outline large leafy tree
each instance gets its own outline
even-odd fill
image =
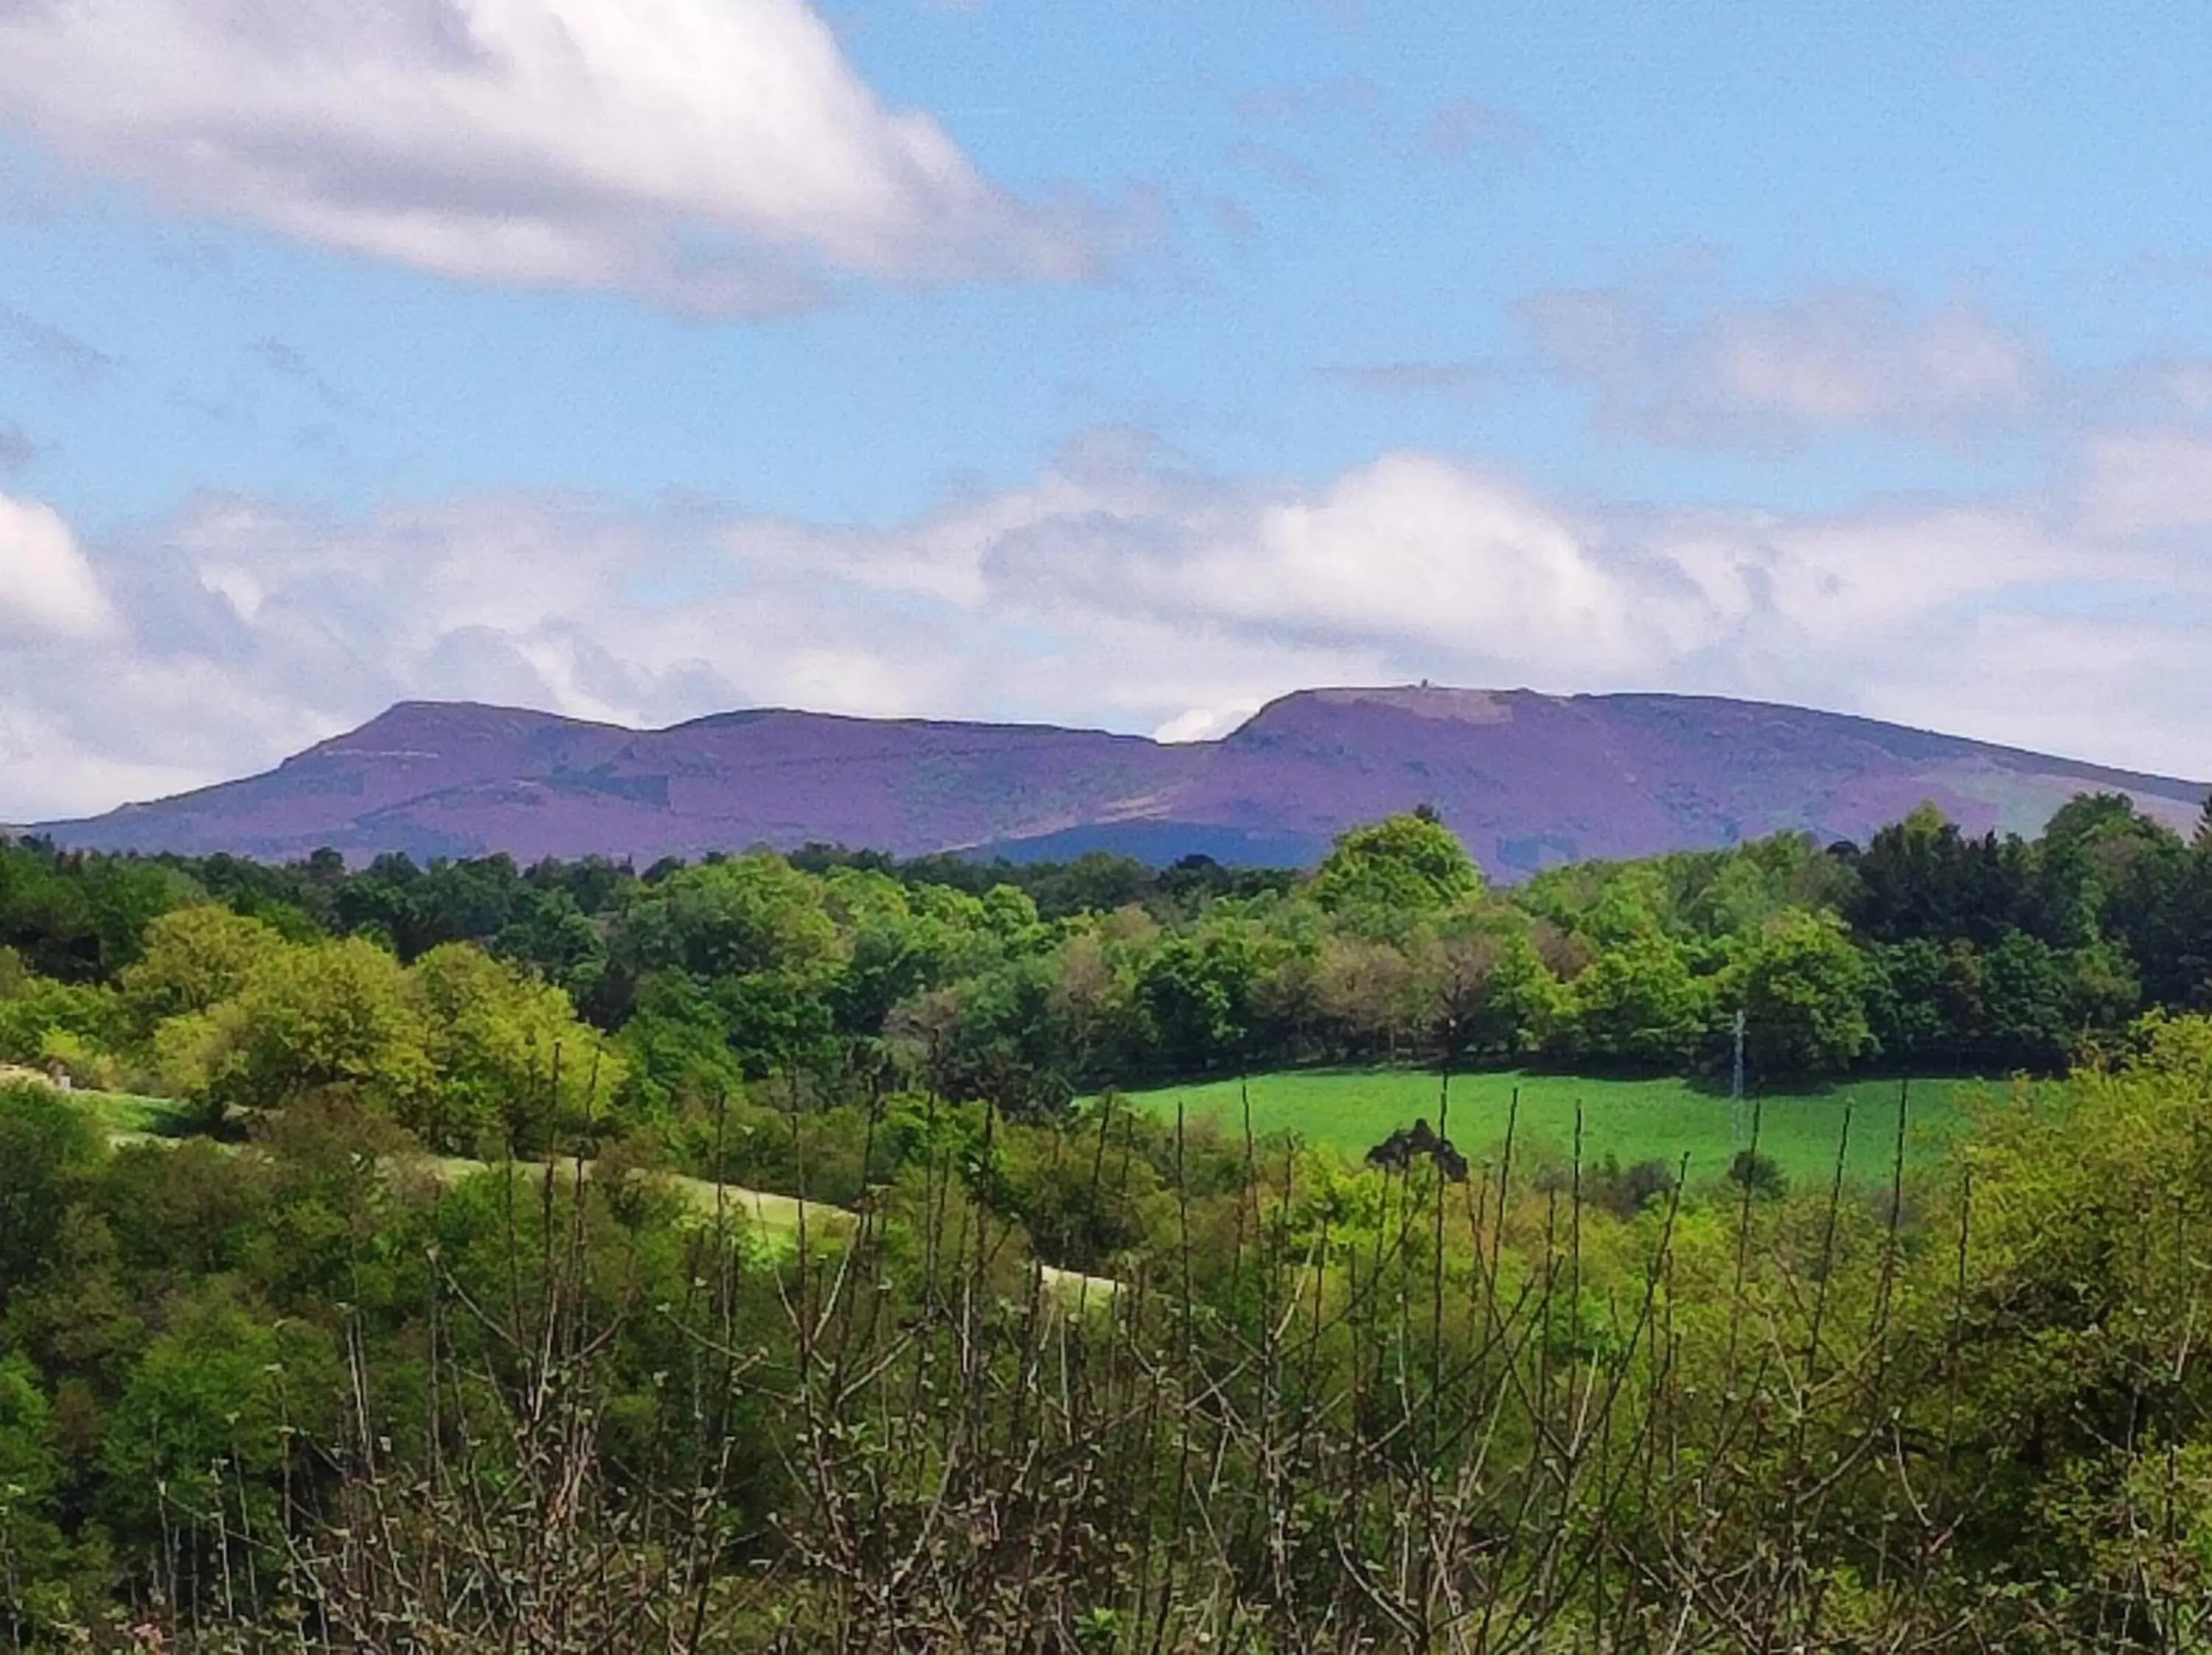
[[[76,1187],[96,1165],[103,1146],[87,1117],[61,1097],[36,1084],[0,1086],[0,1311],[5,1311],[11,1292],[35,1281],[58,1246],[64,1216]]]
[[[1678,1067],[1690,1061],[1708,1040],[1711,1014],[1710,983],[1693,976],[1680,950],[1666,936],[1650,931],[1605,950],[1570,986],[1571,1031],[1577,1055],[1605,1064],[1658,1068]]]
[[[1169,1067],[1193,1072],[1218,1068],[1242,1057],[1254,1023],[1253,992],[1272,960],[1264,938],[1249,925],[1217,923],[1195,934],[1169,938],[1153,952],[1139,975],[1137,995],[1152,1026],[1158,1052]]]
[[[1863,953],[1868,968],[1867,1007],[1870,1032],[1876,1050],[1887,1062],[1908,1069],[1957,1062],[1965,1025],[1979,1017],[1979,978],[1970,945],[1960,943],[1948,947],[1923,937],[1895,944],[1874,946]]]
[[[403,1114],[428,1093],[434,1081],[428,1031],[397,959],[365,938],[349,938],[286,951],[256,970],[240,994],[197,1019],[175,1019],[169,1027],[205,1031],[196,1055],[204,1066],[199,1089],[211,1106],[276,1107],[302,1094],[327,1088],[346,1089]]]
[[[565,991],[538,981],[466,944],[447,944],[427,952],[407,973],[406,992],[421,1020],[432,1084],[398,1101],[400,1120],[431,1142],[472,1147],[489,1140],[526,1151],[544,1149],[559,1130],[583,1128],[610,1117],[611,1102],[623,1093],[623,1060],[597,1031],[580,1023]]]
[[[1568,991],[1548,968],[1525,932],[1514,932],[1493,942],[1480,971],[1469,971],[1458,980],[1453,1002],[1447,1009],[1453,1021],[1449,1031],[1458,1049],[1510,1061],[1541,1049],[1553,1037],[1567,1008]],[[1466,952],[1447,941],[1447,959]]]
[[[2037,937],[2018,930],[2009,932],[1983,955],[1984,990],[1990,1060],[2002,1067],[2046,1069],[2063,1064],[2074,1034],[2071,986],[2060,953]]]
[[[666,1117],[684,1104],[714,1105],[743,1097],[744,1076],[744,1059],[729,1044],[726,1016],[708,992],[684,972],[667,970],[649,976],[638,987],[635,1009],[616,1040],[623,1058],[624,1081],[619,1101],[626,1115]]]
[[[835,964],[840,950],[839,930],[826,907],[822,883],[771,855],[756,854],[679,870],[635,889],[622,919],[621,936],[627,963],[641,970],[678,967],[703,980],[767,971],[825,971]]]
[[[2014,928],[2045,933],[2063,918],[2046,913],[2029,848],[2016,837],[1991,834],[1969,839],[1933,805],[1923,804],[1899,823],[1880,830],[1855,863],[1858,882],[1846,916],[1862,935],[1875,942],[1896,942],[1919,936],[1942,942],[1961,938],[1985,947]]]
[[[1476,893],[1482,887],[1481,872],[1455,836],[1431,812],[1417,810],[1340,834],[1310,886],[1312,898],[1328,912],[1359,910],[1416,914],[1439,911]]]
[[[2189,845],[2158,844],[2132,860],[2106,896],[2104,916],[2108,933],[2125,946],[2141,973],[2145,995],[2167,1006],[2212,1006],[2212,832],[2202,823]],[[2212,819],[2212,800],[2207,800],[2207,818]]]
[[[154,862],[118,857],[59,853],[40,842],[0,843],[0,945],[15,948],[38,973],[79,983],[106,980],[136,958],[146,925],[156,916],[198,895],[191,882],[175,869]]]
[[[1736,998],[1746,1016],[1748,1055],[1763,1074],[1792,1077],[1832,1073],[1850,1068],[1874,1043],[1868,1013],[1869,967],[1837,917],[1799,910],[1771,919],[1735,970]]]
[[[175,910],[155,919],[147,928],[140,958],[121,973],[121,988],[132,1015],[149,1027],[167,1017],[204,1012],[243,993],[258,975],[289,954],[291,948],[277,928],[258,919],[244,916],[221,904],[202,904]]]

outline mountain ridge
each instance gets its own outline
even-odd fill
[[[826,841],[908,855],[938,850],[1031,857],[1121,849],[1158,861],[1198,851],[1226,861],[1310,861],[1344,826],[1420,803],[1435,805],[1492,873],[1509,880],[1560,861],[1716,847],[1783,830],[1854,838],[1929,799],[1970,829],[2033,830],[2075,791],[2122,790],[2177,827],[2194,818],[2205,785],[1844,714],[1723,697],[1640,693],[1571,696],[1425,685],[1303,690],[1273,699],[1221,738],[1185,744],[1060,725],[822,714],[778,707],[731,709],[652,730],[488,703],[409,700],[246,778],[37,830],[70,847],[295,857],[327,844],[356,861],[390,849],[426,858],[507,851],[521,860],[599,854],[635,860]]]

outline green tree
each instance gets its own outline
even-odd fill
[[[217,1114],[232,1105],[271,1109],[311,1092],[339,1087],[402,1115],[422,1100],[435,1078],[424,1023],[398,960],[374,943],[358,937],[286,950],[265,961],[238,995],[196,1017],[173,1019],[157,1032],[157,1044],[186,1084]]]
[[[1645,1068],[1677,1068],[1692,1059],[1708,1040],[1711,1010],[1708,984],[1692,976],[1680,949],[1664,935],[1648,932],[1601,952],[1593,964],[1570,984],[1571,1034],[1578,1055],[1603,1063]]]
[[[11,1292],[35,1281],[56,1253],[65,1215],[100,1155],[102,1141],[85,1114],[63,1096],[40,1084],[0,1085],[0,1312],[6,1310]]]
[[[2063,1065],[2075,1031],[2068,976],[2060,954],[2039,939],[2014,929],[1983,953],[1983,974],[1987,1036],[1994,1049],[1990,1056],[2008,1067],[2046,1070]]]
[[[1868,1014],[1869,968],[1838,918],[1798,909],[1769,921],[1734,971],[1736,1001],[1746,1014],[1747,1055],[1763,1074],[1802,1076],[1833,1074],[1846,1069],[1869,1050],[1874,1041]]]
[[[596,991],[608,968],[608,948],[601,929],[564,888],[528,891],[520,910],[488,943],[491,952],[516,963],[566,989],[577,1001],[586,1001]]]
[[[723,1022],[726,1042],[750,1078],[759,1079],[777,1072],[790,1076],[827,1069],[835,1061],[837,1047],[835,1021],[824,978],[814,972],[782,969],[725,977],[711,985],[711,995]]]
[[[146,925],[156,914],[193,899],[198,894],[189,879],[174,868],[129,858],[58,852],[38,842],[11,844],[0,841],[0,945],[14,946],[39,973],[73,983],[106,982],[135,957]]]
[[[826,908],[822,881],[793,868],[781,858],[764,852],[680,870],[635,889],[617,928],[617,951],[641,971],[676,966],[705,980],[765,971],[806,971],[834,966],[841,947],[838,930]]]
[[[1868,968],[1866,1007],[1874,1048],[1890,1063],[1908,1068],[1950,1061],[1963,1036],[1954,1014],[1961,1010],[1958,966],[1950,950],[1930,939],[1915,938],[1901,943],[1870,946],[1863,956]],[[1971,947],[1962,943],[1956,946],[1971,957]]]
[[[1967,838],[1932,805],[1922,805],[1899,824],[1881,829],[1853,865],[1858,880],[1846,914],[1861,935],[1882,943],[1922,937],[1943,942],[1961,939],[1987,947],[2010,928],[2046,932],[2067,923],[2065,915],[2046,912],[2044,890],[2028,847],[2016,837],[1990,833],[1978,839]]]
[[[0,998],[0,1062],[33,1065],[58,1052],[58,1037],[65,1037],[70,1050],[90,1052],[112,1051],[122,1034],[124,1019],[121,1003],[113,989],[103,984],[67,983],[43,977],[33,977],[21,982],[14,994]]]
[[[171,1308],[167,1329],[148,1346],[131,1372],[101,1437],[100,1455],[109,1516],[126,1532],[158,1538],[165,1524],[210,1534],[276,1531],[276,1495],[293,1430],[313,1431],[340,1392],[340,1368],[325,1331],[297,1319],[276,1326],[241,1307],[229,1283],[206,1283]]]
[[[1327,911],[1376,910],[1386,913],[1428,913],[1443,910],[1476,893],[1483,885],[1480,872],[1455,837],[1431,813],[1418,812],[1392,816],[1379,823],[1350,830],[1339,836],[1310,883],[1311,897]]]
[[[2113,941],[2101,940],[2066,953],[2062,963],[2066,985],[2067,1020],[2070,1028],[2110,1038],[2117,1037],[2142,1008],[2142,984],[2137,968],[2124,948]]]
[[[2124,794],[2082,794],[2075,796],[2054,813],[2033,849],[2044,891],[2041,906],[2050,919],[2051,939],[2075,945],[2087,942],[2100,930],[2107,904],[2142,860],[2179,849],[2179,841],[2167,828],[2139,811]]]
[[[1517,931],[1501,939],[1488,967],[1470,987],[1464,1004],[1456,1010],[1459,1038],[1468,1049],[1511,1061],[1540,1050],[1553,1039],[1569,1008],[1569,992],[1546,964],[1529,936]]]
[[[725,1015],[710,995],[684,972],[665,971],[649,975],[639,986],[635,1011],[616,1039],[624,1061],[624,1092],[620,1100],[625,1117],[647,1119],[669,1117],[685,1104],[705,1104],[743,1097],[744,1076],[743,1061],[728,1043]]]
[[[622,1061],[598,1032],[580,1023],[565,991],[535,980],[467,943],[448,943],[432,948],[407,970],[404,987],[422,1029],[432,1081],[395,1098],[397,1118],[426,1141],[442,1147],[474,1148],[489,1141],[525,1152],[543,1151],[559,1133],[609,1116],[611,1100],[623,1091]]]
[[[148,925],[139,958],[122,971],[120,984],[126,1005],[141,1026],[149,1028],[167,1017],[204,1012],[243,993],[258,973],[286,952],[289,946],[276,928],[217,904],[200,904],[166,912]]]
[[[56,1447],[52,1407],[41,1387],[38,1370],[24,1354],[0,1354],[0,1635],[14,1648],[59,1646],[62,1629],[49,1609],[57,1593],[39,1588],[62,1573],[69,1548],[56,1519],[63,1480],[63,1461]]]
[[[1247,927],[1213,925],[1197,934],[1170,938],[1152,953],[1139,970],[1138,996],[1154,1029],[1158,1052],[1169,1067],[1191,1072],[1216,1068],[1242,1055],[1252,1023],[1251,992],[1267,964],[1259,937]]]

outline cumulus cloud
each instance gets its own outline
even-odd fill
[[[2099,434],[2084,446],[2080,487],[2087,519],[2101,534],[2123,539],[2201,532],[2212,526],[2212,435],[2192,430],[2152,429]]]
[[[2014,498],[1879,500],[1834,512],[1658,508],[1549,494],[1489,468],[1422,453],[1390,453],[1310,487],[1212,476],[1136,432],[1085,438],[1022,486],[963,494],[902,524],[848,526],[549,493],[458,496],[333,519],[248,498],[204,497],[155,526],[80,550],[50,511],[13,505],[1,610],[20,642],[0,653],[0,818],[46,818],[249,771],[412,696],[477,699],[653,725],[733,707],[775,703],[866,714],[1042,719],[1198,739],[1221,733],[1268,697],[1305,685],[1437,682],[1563,691],[1672,690],[1805,703],[2177,774],[2212,774],[2212,690],[2197,667],[2212,594],[2212,560],[2138,532],[2212,508],[2212,449],[2133,433],[2088,446],[2070,481]],[[2148,504],[2115,481],[2155,463],[2178,476]]]
[[[99,638],[113,631],[117,620],[99,581],[64,520],[49,508],[0,496],[0,637],[81,640]]]
[[[1025,204],[992,183],[928,115],[886,106],[857,75],[806,0],[394,0],[364,6],[356,0],[21,0],[0,6],[0,111],[82,169],[137,184],[163,205],[231,216],[308,241],[471,281],[629,292],[681,310],[712,315],[767,312],[811,303],[839,276],[908,281],[1079,276],[1094,259],[1083,215]]]
[[[1668,446],[1784,448],[1822,432],[1855,429],[1954,438],[2027,416],[2044,393],[2045,370],[2035,342],[2002,328],[1967,301],[1917,308],[1894,293],[1863,287],[1826,287],[1771,305],[1731,305],[1698,296],[1620,288],[1558,289],[1534,295],[1520,307],[1522,327],[1549,370],[1593,392],[1601,424]]]

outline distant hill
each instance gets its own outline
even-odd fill
[[[1425,687],[1300,691],[1275,701],[1221,740],[1188,744],[1044,726],[863,719],[775,709],[727,713],[650,732],[471,703],[408,703],[255,776],[42,830],[70,846],[293,858],[328,845],[357,861],[389,849],[425,858],[507,852],[522,861],[599,854],[647,863],[664,855],[827,841],[906,855],[946,849],[1054,859],[1106,849],[1158,863],[1196,852],[1228,862],[1289,864],[1312,861],[1346,825],[1431,803],[1495,877],[1509,881],[1559,861],[1720,846],[1787,829],[1856,839],[1929,799],[1968,828],[2033,831],[2081,790],[2121,790],[2178,827],[2195,818],[2203,784],[2131,773],[1836,714],[1726,699],[1656,695],[1553,696]]]

